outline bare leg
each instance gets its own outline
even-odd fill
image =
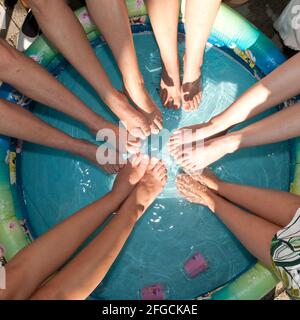
[[[279,226],[243,210],[221,197],[206,187],[203,186],[188,175],[180,175],[177,179],[177,186],[180,193],[189,201],[208,206],[226,225],[249,251],[261,261],[268,266],[271,266],[271,261],[270,250],[271,242],[274,236],[281,228],[281,226]]]
[[[153,167],[150,163],[145,175],[135,189],[121,207],[113,218],[100,234],[53,278],[33,295],[31,299],[55,299],[59,300],[64,299],[81,300],[87,298],[103,279],[117,257],[130,234],[136,222],[162,190],[167,179],[166,170],[163,164],[160,162]]]
[[[75,139],[49,125],[33,115],[33,114],[17,105],[9,103],[6,101],[0,99],[0,134],[10,136],[37,144],[43,145],[72,153],[84,158],[96,164],[109,173],[117,173],[122,166],[117,164],[119,157],[117,152],[113,153],[115,154],[116,161],[111,164],[107,163],[100,165],[97,161],[96,157],[98,146],[86,141],[78,139]]]
[[[149,160],[142,156],[134,156],[133,160],[120,173],[117,178],[111,192],[101,199],[81,210],[43,235],[15,256],[7,265],[7,279],[8,285],[7,291],[0,291],[0,299],[28,299],[44,281],[61,267],[90,235],[108,218],[110,214],[116,211],[122,203],[133,190],[135,186],[143,176],[147,167]]]
[[[272,262],[270,251],[271,242],[274,236],[281,228],[281,227],[263,219],[263,218],[253,215],[241,209],[215,194],[209,193],[211,203],[210,207],[234,234],[239,240],[250,252],[267,266],[271,268]]]
[[[87,39],[83,29],[71,10],[67,5],[64,0],[54,0],[50,1],[44,0],[29,0],[28,2],[39,24],[45,35],[56,47],[96,90],[103,100],[120,119],[134,136],[143,138],[150,134],[150,129],[146,118],[139,112],[130,106],[125,96],[116,90],[112,85],[102,66],[99,62]]]
[[[223,133],[235,125],[253,117],[274,106],[296,95],[300,92],[299,78],[300,74],[300,70],[298,67],[300,60],[300,53],[298,53],[267,76],[265,77],[254,85],[248,90],[228,108],[208,121],[207,123],[195,125],[181,130],[177,130],[172,136],[170,140],[170,145],[180,145],[192,142],[196,140],[210,138],[217,134]],[[190,128],[193,132],[189,135],[184,137],[182,131]]]
[[[186,52],[184,60],[184,75],[182,89],[182,94],[183,108],[186,110],[194,110],[198,108],[200,103],[202,93],[201,84],[201,70],[203,63],[205,48],[209,35],[222,0],[186,0],[186,11],[185,15],[186,33]]]
[[[101,0],[96,1],[92,0],[87,0],[87,4],[91,16],[108,43],[115,57],[123,77],[124,86],[126,92],[139,110],[147,117],[152,133],[157,134],[162,128],[162,117],[159,109],[152,100],[144,86],[144,81],[139,69],[129,22],[127,8],[124,1],[116,0],[111,1]]]
[[[78,98],[68,90],[53,77],[44,69],[32,60],[20,53],[9,45],[4,41],[0,39],[0,54],[1,58],[0,65],[0,79],[12,85],[21,92],[31,98],[53,108],[70,116],[84,124],[95,134],[102,129],[109,129],[113,131],[116,137],[119,138],[119,130],[124,130],[109,122],[98,115],[90,109]],[[117,143],[116,147],[123,152],[127,150],[133,153],[139,152],[140,142],[136,139],[130,139],[124,146]]]
[[[212,163],[218,160],[227,154],[232,153],[242,148],[250,147],[274,143],[287,140],[296,137],[300,135],[299,123],[300,115],[300,103],[298,103],[274,114],[262,120],[248,126],[238,131],[236,131],[205,141],[203,149],[201,144],[189,144],[172,149],[171,152],[177,161],[188,170],[197,170],[202,169],[208,166]]]
[[[162,60],[161,96],[161,99],[164,106],[168,108],[179,109],[181,105],[180,96],[181,89],[179,64],[178,43],[178,20],[180,4],[180,0],[166,0],[162,1],[158,0],[145,0],[150,18],[154,33],[159,47]]]
[[[205,169],[203,173],[192,177],[202,184],[215,191],[221,196],[234,203],[277,225],[284,227],[288,225],[294,216],[300,205],[300,197],[290,193],[276,190],[259,188],[225,182],[217,178],[209,169]]]

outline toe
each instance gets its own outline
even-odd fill
[[[135,154],[139,153],[140,149],[140,146],[132,145],[128,144],[127,147],[127,151],[131,154]]]
[[[157,168],[157,173],[159,176],[163,176],[167,175],[167,169],[163,166],[161,167],[158,169]]]
[[[131,163],[132,167],[136,167],[137,166],[141,163],[142,159],[142,158],[141,154],[135,154],[137,155],[133,155],[130,159],[129,157],[129,162]]]
[[[176,97],[178,98],[174,98],[174,101],[173,108],[176,110],[180,109],[181,105],[181,101],[180,97]]]
[[[154,157],[153,156],[150,160],[148,168],[148,170],[152,170],[156,165],[159,161],[160,160]]]
[[[176,160],[176,161],[181,162],[188,159],[188,155],[183,151],[183,148],[177,148],[177,149],[173,154],[173,155]]]
[[[154,120],[154,122],[158,129],[161,130],[163,129],[163,119],[160,117],[156,117]]]
[[[160,161],[159,159],[155,165],[152,170],[153,172],[158,173],[162,167],[163,168],[164,168],[164,164],[161,159]]]
[[[165,184],[166,184],[166,183],[168,179],[168,177],[166,176],[162,178],[162,183]]]
[[[190,106],[188,102],[184,102],[183,107],[184,111],[189,111],[190,110]]]
[[[160,98],[163,105],[164,106],[166,106],[168,95],[167,90],[163,88],[161,88],[160,94]]]
[[[182,138],[182,133],[178,134],[173,134],[170,138],[168,144],[171,145],[177,144],[181,143],[183,139]]]
[[[131,144],[129,145],[140,147],[141,145],[141,141],[140,139],[133,136],[129,134],[127,140],[128,144]]]
[[[144,140],[145,138],[146,140],[146,135],[144,131],[145,130],[143,130],[140,128],[134,128],[130,130],[130,133],[133,137]]]
[[[168,149],[171,155],[175,157],[176,154],[179,148],[181,151],[182,147],[181,149],[180,146],[173,144],[175,145],[172,145],[168,146]]]
[[[159,133],[160,131],[160,130],[157,125],[153,122],[150,126],[151,134],[154,134],[155,135]]]
[[[194,110],[196,110],[198,107],[198,105],[196,97],[194,97],[192,101],[193,109]]]
[[[194,111],[195,107],[194,104],[194,100],[192,100],[194,99],[190,100],[189,105],[190,103],[190,111]]]
[[[196,96],[196,99],[198,107],[200,106],[201,100],[201,95],[200,94]]]
[[[151,129],[149,125],[148,124],[143,127],[143,131],[146,137],[150,136],[151,134]]]
[[[148,155],[144,154],[142,154],[141,157],[141,164],[144,164],[142,165],[147,164],[148,165],[150,160]]]
[[[124,166],[122,165],[114,165],[114,173],[118,173]]]

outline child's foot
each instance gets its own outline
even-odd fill
[[[176,182],[177,188],[179,192],[184,198],[190,202],[199,204],[207,206],[209,206],[208,197],[209,189],[205,186],[201,184],[190,176],[186,174],[181,174],[176,177]]]
[[[190,66],[186,60],[186,55],[184,58],[184,74],[183,83],[181,89],[181,97],[184,111],[193,111],[199,108],[202,96],[201,70],[201,69],[196,68],[192,65]]]
[[[180,165],[187,171],[191,173],[201,170],[223,157],[227,154],[234,152],[238,149],[239,142],[231,139],[230,135],[226,136],[205,141],[204,144],[197,142],[192,143],[184,145],[174,149],[171,154],[175,159],[179,165]]]
[[[178,147],[183,145],[186,144],[209,137],[210,133],[210,127],[209,123],[201,123],[203,124],[198,124],[178,129],[172,133],[168,145],[170,152]]]
[[[120,171],[116,178],[111,192],[115,193],[118,197],[123,196],[125,200],[130,193],[134,188],[134,187],[141,179],[144,175],[146,170],[149,163],[149,156],[142,154],[138,154],[131,157],[126,165]]]
[[[157,197],[162,191],[167,181],[167,170],[165,166],[162,161],[158,160],[159,159],[152,158],[149,163],[144,176],[137,185],[134,192],[128,199],[128,201],[131,201],[138,210],[138,218],[142,217],[141,216],[146,210],[154,201]]]
[[[128,98],[134,105],[146,118],[152,134],[158,134],[163,127],[163,121],[161,112],[158,107],[154,102],[145,88],[144,84],[141,80],[140,82],[134,81],[127,81],[127,83],[124,82],[124,93]]]
[[[97,141],[103,141],[110,142],[113,147],[121,153],[127,153],[135,154],[139,153],[141,146],[141,142],[139,138],[135,138],[128,132],[124,128],[119,127],[112,123],[101,119],[102,120],[100,125],[96,123],[94,126],[89,128],[92,133],[96,136]]]
[[[164,63],[162,63],[162,70],[160,88],[160,96],[163,106],[170,109],[174,109],[176,110],[180,108],[181,106],[181,87],[179,69],[179,61],[178,59],[177,65],[173,72],[168,72],[165,67]]]
[[[131,106],[128,101],[125,95],[120,92],[118,92],[116,97],[113,98],[108,105],[111,106],[111,109],[117,116],[131,135],[137,138],[144,139],[151,134],[151,130],[148,121],[147,117],[142,113]]]

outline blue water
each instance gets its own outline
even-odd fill
[[[166,285],[168,298],[177,299],[189,299],[208,292],[224,284],[251,266],[256,261],[241,245],[223,224],[205,207],[188,203],[178,195],[174,185],[174,179],[179,169],[168,156],[164,145],[158,156],[162,156],[169,168],[169,181],[164,191],[139,222],[121,254],[104,280],[92,296],[96,298],[107,299],[139,299],[139,289],[154,282]],[[24,147],[22,166],[23,186],[30,223],[36,235],[40,235],[79,209],[104,195],[110,188],[114,178],[105,174],[89,163],[65,153],[26,143]],[[208,47],[205,58],[204,77],[204,96],[200,110],[194,113],[163,110],[165,127],[170,130],[180,127],[205,121],[226,108],[239,96],[257,80],[237,62],[215,47]],[[247,149],[226,157],[212,166],[218,176],[229,181],[264,187],[288,190],[289,163],[288,142],[266,146]],[[137,34],[134,38],[140,65],[146,85],[157,104],[161,106],[158,93],[159,79],[161,69],[158,50],[152,34]],[[82,99],[93,109],[110,120],[116,121],[91,88],[70,65],[59,73],[58,79]],[[75,137],[93,139],[82,125],[59,113],[41,105],[36,105],[35,114],[56,127]],[[182,271],[183,263],[194,251],[199,251],[207,258],[209,265],[208,270],[193,280],[188,280]],[[119,73],[106,45],[98,45],[95,49],[114,85],[118,88],[122,87]],[[184,47],[180,42],[180,54],[183,55]]]

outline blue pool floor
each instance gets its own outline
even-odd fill
[[[165,161],[169,170],[169,180],[163,192],[139,222],[121,254],[104,280],[92,296],[98,299],[139,299],[139,289],[156,282],[165,285],[168,299],[190,299],[210,291],[226,283],[250,267],[255,261],[221,222],[205,207],[188,203],[178,195],[174,183],[175,176],[180,169],[167,154],[166,146],[162,146],[156,155]],[[62,152],[26,143],[22,158],[22,171],[23,187],[28,213],[28,219],[36,236],[40,235],[81,208],[102,196],[110,190],[114,177],[106,175],[96,167],[83,160]],[[158,92],[161,68],[158,49],[152,33],[145,33],[134,36],[140,67],[145,79],[145,84],[153,98],[163,112],[165,128],[171,131],[180,127],[205,121],[226,108],[256,81],[250,72],[221,50],[211,46],[207,47],[203,72],[204,93],[201,107],[198,112],[186,113],[182,110],[176,111],[164,110],[161,106]],[[212,168],[220,178],[233,182],[283,190],[288,190],[289,173],[289,146],[287,142],[242,150],[215,163]],[[100,100],[96,94],[69,64],[58,74],[58,79],[84,101],[91,108],[111,121],[118,121]],[[82,125],[64,115],[41,105],[36,105],[34,113],[52,125],[75,137],[84,138],[93,141],[93,138]],[[188,279],[183,272],[183,264],[195,251],[200,251],[208,261],[209,268],[193,280]],[[121,78],[115,63],[106,45],[96,45],[95,50],[115,86],[122,89]],[[180,56],[184,54],[184,44],[179,42]]]

